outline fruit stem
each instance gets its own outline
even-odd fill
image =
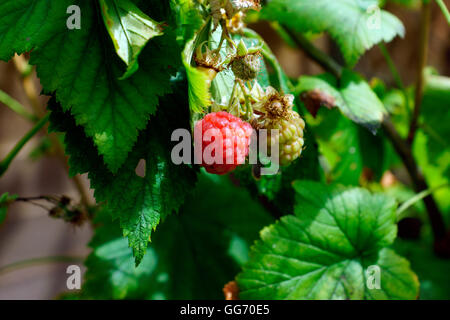
[[[221,20],[222,34],[222,36],[226,39],[228,44],[233,48],[236,49],[236,45],[234,41],[233,41],[229,35],[229,32],[227,27],[226,24],[225,20]]]
[[[252,91],[252,87],[253,88],[251,80],[249,80],[248,82],[247,80],[247,85],[250,91]]]
[[[227,112],[228,112],[232,114],[234,113],[232,111],[233,103],[236,97],[234,96],[236,95],[237,81],[235,81],[233,86],[230,98],[228,103]],[[239,106],[237,112],[236,116],[239,117],[240,117],[240,111]]]
[[[217,47],[215,50],[216,52],[220,52],[222,46],[225,39],[226,39],[225,35],[225,31],[223,28],[222,31],[221,38]]]
[[[243,82],[244,81],[238,80],[240,86],[244,96],[246,108],[246,119],[249,120],[250,120],[253,113],[253,111],[251,105],[246,88]]]

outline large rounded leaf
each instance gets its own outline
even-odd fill
[[[418,294],[418,281],[416,275],[409,269],[409,262],[385,247],[392,243],[396,235],[395,214],[396,205],[393,200],[382,195],[373,195],[362,189],[344,189],[337,187],[330,187],[316,182],[300,181],[293,183],[298,196],[295,215],[285,216],[278,222],[262,230],[260,239],[251,250],[251,259],[237,279],[241,290],[240,298],[245,299],[415,299]]]

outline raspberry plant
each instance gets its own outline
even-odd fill
[[[1,91],[0,100],[36,125],[0,163],[1,176],[23,145],[41,128],[61,135],[71,178],[87,172],[97,203],[91,205],[81,189],[80,202],[61,196],[37,197],[52,204],[49,215],[74,224],[91,223],[95,230],[82,289],[70,298],[105,299],[195,299],[220,298],[238,295],[244,299],[391,299],[450,298],[448,259],[450,255],[450,238],[447,228],[449,207],[449,160],[448,132],[450,79],[425,66],[431,1],[422,1],[422,33],[417,84],[409,89],[403,84],[384,44],[405,33],[401,20],[379,6],[386,1],[368,0],[273,0],[262,3],[258,0],[0,0],[0,59],[6,61],[28,52],[46,96],[50,96],[45,113],[29,115],[23,107]],[[264,39],[246,25],[246,21],[266,21],[287,42],[304,50],[326,73],[288,78]],[[182,128],[191,132],[210,129],[221,132],[224,138],[215,152],[222,152],[221,160],[231,159],[231,163],[174,163],[172,131]],[[367,79],[353,69],[365,52],[378,44],[398,83],[389,86],[377,78]],[[268,128],[267,145],[279,144],[280,171],[272,175],[261,174],[268,160],[259,152],[254,163],[250,163],[249,146],[263,139],[260,131]],[[425,231],[412,243],[396,237],[406,219],[422,219]],[[340,49],[340,63],[313,45],[314,38],[325,32]],[[6,209],[18,201],[36,200],[5,193],[0,197],[0,224],[6,217]],[[69,6],[80,9],[79,28],[69,28]],[[199,143],[202,153],[212,142],[201,133]],[[144,160],[145,174],[136,174],[136,167]],[[373,267],[379,272],[379,282],[374,284]],[[193,134],[189,146],[195,146]]]

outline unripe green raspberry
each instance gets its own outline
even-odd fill
[[[278,141],[279,147],[279,157],[280,165],[284,166],[289,164],[300,156],[301,154],[304,143],[303,136],[303,131],[305,127],[305,123],[296,111],[290,111],[287,119],[282,119],[278,121],[270,121],[267,127],[268,131],[268,150],[270,150],[271,145]],[[279,130],[277,134],[270,129],[277,129]]]
[[[241,39],[237,46],[235,55],[230,62],[231,68],[235,76],[239,79],[244,81],[248,81],[252,80],[256,78],[260,68],[261,64],[261,55],[259,49],[253,48],[247,49],[247,48],[243,40]]]
[[[268,87],[265,93],[253,107],[260,116],[252,121],[252,125],[259,129],[268,129],[267,145],[269,153],[273,144],[278,143],[279,147],[279,163],[283,166],[288,165],[300,156],[304,145],[303,132],[305,125],[304,121],[297,112],[293,111],[293,95],[280,95],[273,87]],[[271,129],[279,129],[277,134]]]
[[[256,78],[260,69],[260,57],[258,53],[252,54],[247,54],[241,57],[239,56],[234,59],[231,63],[231,68],[235,76],[240,79],[246,81],[252,80]]]

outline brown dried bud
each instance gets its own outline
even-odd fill
[[[333,108],[335,105],[335,98],[331,95],[318,89],[314,89],[314,90],[303,92],[300,96],[301,101],[304,103],[307,109],[313,117],[316,117],[318,111],[321,106],[325,107],[329,109]]]
[[[198,46],[193,56],[194,60],[198,66],[207,69],[212,69],[218,72],[223,71],[222,62],[222,58],[219,52],[209,49],[205,42],[202,45]],[[205,48],[205,50],[202,49]]]

